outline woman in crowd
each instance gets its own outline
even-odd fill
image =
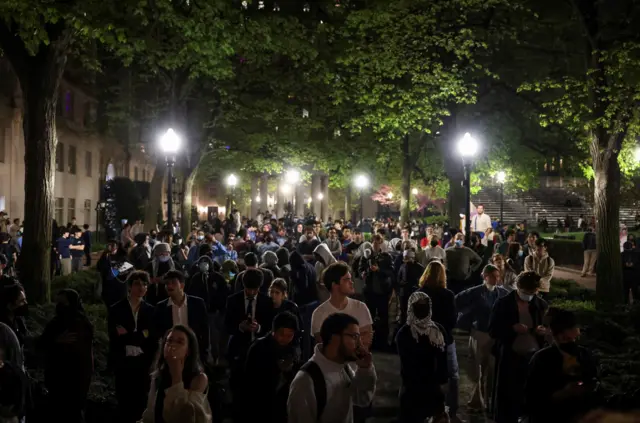
[[[146,395],[149,388],[149,372],[156,346],[152,336],[154,307],[144,301],[149,283],[149,275],[143,271],[135,271],[127,278],[128,298],[120,301],[110,308],[108,317],[109,347],[109,363],[115,374],[115,388],[122,422],[128,423],[137,421],[144,411]]]
[[[3,323],[0,323],[0,421],[8,423],[18,423],[20,418],[24,415],[24,409],[27,393],[27,381],[26,376],[23,370],[23,355],[20,345],[16,336],[10,327]]]
[[[45,385],[48,390],[52,414],[57,420],[72,423],[83,421],[83,413],[93,372],[93,327],[85,314],[79,294],[75,290],[69,289],[63,289],[58,294],[56,300],[56,312],[53,318],[46,326],[37,343],[37,349],[44,354],[45,362],[44,367]]]
[[[448,378],[447,359],[445,349],[444,328],[439,324],[432,321],[432,306],[430,297],[422,291],[412,293],[408,302],[408,315],[406,323],[399,330],[396,336],[396,343],[401,365],[401,372],[402,382],[400,394],[400,416],[399,423],[421,423],[430,417],[436,417],[436,422],[445,410],[445,395],[442,385],[447,384]]]
[[[500,285],[509,291],[516,289],[515,283],[517,276],[515,271],[507,261],[504,256],[498,254],[494,254],[491,259],[491,263],[497,267],[500,272],[501,280]]]
[[[452,333],[457,321],[457,313],[455,305],[455,294],[447,288],[446,271],[444,265],[438,261],[432,261],[426,268],[419,282],[421,289],[432,301],[432,317],[433,321],[441,325],[444,330],[445,348],[447,359],[447,366],[449,374],[449,385],[447,395],[447,403],[452,421],[457,421],[456,415],[459,403],[459,369],[456,352],[456,347]]]
[[[19,283],[17,279],[8,277],[3,277],[0,281],[0,323],[4,323],[12,329],[18,340],[21,347],[23,349],[25,341],[28,336],[28,330],[24,319],[28,312],[28,306],[23,286]]]
[[[544,339],[547,331],[543,324],[544,315],[547,308],[547,303],[536,295],[540,288],[541,278],[536,272],[523,272],[518,277],[516,283],[517,289],[506,296],[497,300],[492,310],[489,323],[489,334],[495,341],[497,375],[492,397],[494,420],[498,423],[516,423],[523,413],[524,387],[528,371],[528,365],[531,358],[544,344]]]
[[[118,241],[114,240],[109,240],[97,264],[97,269],[100,274],[102,283],[102,298],[106,305],[108,307],[125,298],[127,293],[126,282],[126,277],[120,274],[120,269],[127,259],[127,254]]]
[[[182,325],[176,325],[165,334],[152,375],[151,386],[148,397],[147,407],[142,416],[142,423],[209,423],[212,419],[210,406],[207,397],[208,380],[199,357],[199,350],[197,338],[192,330]]]

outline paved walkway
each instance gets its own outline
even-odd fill
[[[554,271],[553,277],[561,279],[568,279],[576,281],[578,284],[587,288],[595,290],[596,286],[596,276],[581,277],[581,271],[566,267],[556,267]]]

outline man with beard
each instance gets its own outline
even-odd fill
[[[300,355],[299,349],[294,346],[294,339],[299,329],[297,317],[289,312],[282,312],[273,319],[272,330],[268,335],[255,341],[248,351],[245,368],[245,374],[251,376],[245,382],[246,398],[251,398],[251,409],[247,411],[247,421],[268,421],[274,423],[287,423],[287,401],[290,385],[299,367]]]
[[[358,322],[354,317],[344,313],[335,313],[325,319],[320,330],[321,344],[317,345],[313,356],[299,371],[292,382],[289,394],[287,408],[290,423],[353,423],[354,419],[353,410],[354,406],[367,407],[373,399],[377,379],[371,355],[360,343],[360,332]],[[357,371],[353,371],[348,363],[356,363]]]

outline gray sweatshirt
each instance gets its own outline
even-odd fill
[[[445,250],[447,267],[450,279],[458,281],[464,281],[471,277],[472,273],[482,265],[482,260],[476,252],[469,248],[464,246],[462,247],[451,247]]]
[[[347,375],[344,364],[336,363],[327,359],[321,352],[321,345],[317,345],[314,354],[310,360],[316,363],[323,372],[327,389],[327,402],[320,420],[317,420],[317,408],[313,380],[305,371],[299,371],[295,377],[290,387],[287,407],[288,411],[288,423],[353,423],[353,416],[352,411],[353,405],[362,406],[367,406],[372,402],[375,392],[377,376],[373,364],[369,369],[358,368],[355,372],[350,369],[350,375]]]

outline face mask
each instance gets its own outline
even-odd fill
[[[13,310],[15,316],[19,316],[24,317],[28,316],[29,309],[27,304],[20,306]]]
[[[431,241],[430,245],[432,246],[430,247],[436,247],[438,245],[438,241]]]
[[[492,285],[486,282],[484,283],[486,288],[491,292],[495,290],[496,289],[496,285]]]
[[[201,273],[208,273],[209,271],[209,263],[205,262],[201,262],[200,264],[199,262],[199,269]]]
[[[521,257],[523,256],[523,250],[519,250],[518,252],[518,256]]]
[[[204,236],[199,236],[201,235],[197,236],[197,240],[202,241],[204,238]]]
[[[530,294],[525,294],[520,291],[517,291],[519,297],[522,301],[529,302],[533,299],[534,295]]]
[[[158,256],[158,260],[163,263],[165,263],[169,261],[170,260],[170,256]]]
[[[461,240],[457,240],[456,239],[455,244],[458,247],[462,247],[463,245],[463,241]]]
[[[413,306],[413,310],[414,314],[417,319],[423,319],[428,317],[430,312],[430,308],[429,304],[414,304]]]

